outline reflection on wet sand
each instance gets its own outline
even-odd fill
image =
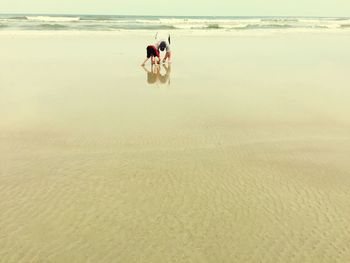
[[[33,32],[10,33],[0,30],[0,117],[0,263],[120,263],[219,262],[350,263],[350,117],[350,75],[350,35],[330,33],[291,33],[223,36],[208,32],[202,35],[179,35],[176,42],[176,64],[172,64],[171,87],[164,83],[164,67],[160,65],[148,74],[137,65],[139,58],[138,48],[148,33],[103,33],[99,34],[68,32],[43,33]],[[159,87],[147,83],[147,75]],[[215,52],[202,53],[215,47]]]
[[[165,84],[170,85],[170,78],[171,68],[171,64],[163,64],[162,66],[158,65],[152,65],[150,69],[150,70],[144,66],[142,67],[145,71],[147,74],[147,83],[150,84],[160,86],[158,85],[163,85]]]

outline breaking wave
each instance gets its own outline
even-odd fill
[[[309,30],[332,30],[341,29],[345,30],[350,29],[350,18],[341,17],[329,18],[305,17],[192,17],[138,16],[123,16],[101,15],[79,15],[75,16],[71,15],[0,15],[0,30],[61,30],[96,31],[141,30],[189,30],[193,31],[198,30],[222,31],[251,30],[288,30],[292,29]]]
[[[63,30],[67,28],[68,27],[60,24],[41,24],[36,27],[40,29],[55,30]]]
[[[26,16],[25,18],[30,21],[50,22],[75,22],[80,20],[80,17],[75,17],[63,16],[61,17],[57,16]]]

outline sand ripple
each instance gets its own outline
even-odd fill
[[[4,262],[257,262],[345,262],[350,258],[349,195],[349,164],[343,161],[350,141],[338,141],[337,145],[326,142],[266,142],[224,145],[218,146],[218,137],[207,137],[207,145],[201,140],[202,148],[188,147],[184,143],[189,137],[179,135],[179,140],[151,139],[136,141],[139,148],[128,147],[130,143],[116,145],[105,148],[96,147],[101,141],[84,141],[78,138],[79,147],[64,145],[60,147],[52,140],[41,138],[31,145],[25,142],[11,143],[2,142],[2,164],[0,182],[0,219],[1,223],[0,240],[0,255]],[[328,152],[338,155],[338,159],[326,161]],[[181,147],[164,147],[167,142]]]

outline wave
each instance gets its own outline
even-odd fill
[[[350,18],[344,18],[346,17],[342,18],[341,17],[337,18],[327,18],[327,20],[336,21],[346,21],[350,20]]]
[[[98,16],[92,15],[84,15],[86,16],[81,16],[80,19],[82,21],[114,21],[122,20],[128,17],[122,16],[113,16],[97,15]]]
[[[10,17],[6,19],[13,20],[27,20],[27,17],[25,16],[16,16],[14,17]]]
[[[329,27],[327,26],[319,25],[315,25],[317,26],[313,26],[309,28],[322,29],[329,29]]]
[[[38,29],[55,30],[64,30],[68,28],[69,27],[59,24],[39,24],[41,25],[36,25],[38,26],[31,28],[34,29]]]
[[[26,19],[30,21],[45,22],[72,22],[79,21],[80,19],[80,17],[70,17],[48,16],[26,16]]]
[[[245,29],[243,30],[252,29],[284,29],[295,28],[294,26],[287,24],[249,24],[242,27],[237,27],[234,29]]]
[[[83,25],[77,28],[70,28],[75,30],[90,31],[114,31],[122,29],[121,27],[116,27],[100,24],[94,24],[90,25]]]
[[[350,29],[350,18],[345,18],[341,17],[337,18],[299,17],[170,17],[162,16],[158,17],[154,16],[123,16],[101,15],[66,15],[32,15],[0,15],[0,29],[6,30],[10,29],[21,30],[53,30],[102,31],[125,30],[152,30],[156,31],[161,30],[222,30],[232,31],[239,30],[287,30],[290,28],[304,30],[314,30],[321,29],[325,30]]]
[[[295,18],[263,18],[262,17],[261,22],[298,22],[299,20]]]
[[[124,30],[173,30],[177,29],[177,28],[173,26],[163,25],[136,25],[132,26],[118,25],[95,24],[87,24],[76,26],[67,26],[60,24],[39,24],[41,25],[33,26],[32,29],[59,30],[70,30],[103,31]]]
[[[160,24],[154,25],[151,24],[147,25],[143,25],[137,24],[139,25],[130,25],[126,26],[120,25],[110,26],[111,28],[118,29],[135,30],[170,30],[179,29],[173,25],[158,25]]]
[[[208,29],[218,29],[223,28],[218,24],[210,24],[205,27]]]

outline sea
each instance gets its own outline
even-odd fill
[[[297,30],[325,30],[350,31],[350,17],[278,17],[253,17],[227,16],[223,17],[213,16],[137,16],[111,15],[58,15],[12,14],[0,14],[0,31],[4,31],[8,30],[12,31],[23,30],[51,31],[55,30],[68,31],[112,31],[135,30],[179,30],[201,31],[205,30],[216,31],[230,31],[235,32],[239,31],[260,30],[276,30],[280,31]]]

